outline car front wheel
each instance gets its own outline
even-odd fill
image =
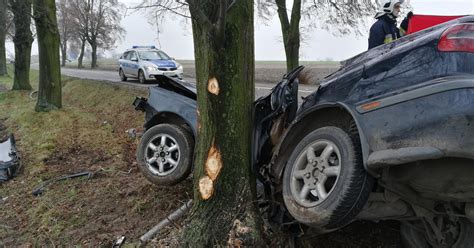
[[[122,69],[119,69],[119,74],[121,81],[127,81],[127,78],[124,73]]]
[[[182,127],[171,124],[161,124],[151,128],[145,132],[141,139],[137,152],[137,159],[140,170],[149,181],[157,185],[173,185],[179,183],[187,177],[191,171],[194,145],[194,141],[190,133]]]
[[[144,72],[141,70],[139,70],[138,75],[139,82],[142,84],[145,84],[146,82],[146,78]]]
[[[313,227],[321,233],[337,229],[350,223],[363,207],[367,201],[374,180],[365,170],[362,163],[361,148],[356,134],[350,135],[338,127],[329,126],[317,129],[302,139],[293,151],[285,169],[283,177],[283,196],[285,204],[290,214],[299,222]]]

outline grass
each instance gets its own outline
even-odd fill
[[[0,247],[33,246],[109,246],[116,237],[126,235],[128,240],[135,240],[169,213],[170,209],[181,205],[190,186],[189,182],[171,189],[163,187],[156,187],[147,182],[138,171],[135,162],[136,141],[129,139],[125,133],[128,128],[140,128],[143,124],[144,118],[143,113],[135,111],[131,105],[135,96],[146,96],[146,90],[112,85],[94,81],[63,77],[63,109],[47,113],[40,113],[33,111],[37,100],[29,98],[29,91],[14,91],[0,92],[0,124],[7,126],[7,131],[15,134],[19,151],[22,157],[22,169],[17,177],[0,186]],[[91,170],[94,174],[92,179],[79,178],[63,181],[49,185],[40,197],[33,197],[30,191],[44,181],[62,175]],[[11,89],[13,80],[10,76],[0,77],[0,87]],[[38,71],[31,70],[30,79],[33,90],[38,88]],[[13,75],[11,67],[8,75]]]

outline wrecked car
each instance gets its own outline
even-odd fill
[[[281,204],[290,216],[313,232],[324,233],[340,229],[355,220],[400,220],[402,240],[407,247],[474,247],[474,100],[474,16],[466,16],[404,37],[394,42],[377,47],[344,62],[339,70],[324,79],[316,91],[303,99],[303,103],[298,107],[298,76],[301,66],[284,76],[268,95],[260,98],[254,102],[253,163],[266,187],[266,196],[272,204]],[[149,99],[137,98],[134,103],[136,109],[146,112],[145,132],[138,147],[137,156],[140,168],[147,178],[154,183],[169,185],[179,182],[191,172],[196,127],[196,93],[194,85],[175,79],[167,78],[160,81],[158,86],[150,88]]]

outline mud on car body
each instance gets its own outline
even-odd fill
[[[183,70],[183,66],[169,56],[164,52],[152,46],[133,46],[133,48],[126,50],[119,60],[119,75],[122,81],[126,81],[128,77],[138,78],[140,83],[144,83],[149,80],[155,80],[155,75],[166,75],[166,76],[182,78]]]
[[[299,109],[297,105],[298,74],[302,68],[298,68],[286,75],[270,94],[254,102],[253,163],[266,188],[266,197],[274,204],[279,202],[291,217],[308,227],[310,231],[322,233],[336,230],[357,219],[380,221],[389,219],[401,221],[402,240],[407,247],[474,247],[474,197],[474,16],[467,16],[404,37],[394,42],[370,50],[344,62],[342,67],[323,81],[317,91],[305,98]],[[172,124],[187,132],[187,137],[195,137],[196,113],[195,88],[169,78],[150,90],[150,99],[136,98],[135,107],[146,112],[145,134],[140,144],[138,158],[142,170],[147,174],[147,166],[156,161],[153,157],[166,156],[156,147],[164,141],[159,138],[154,143],[150,137],[160,137],[159,132],[148,135],[156,126]],[[192,151],[187,156],[186,172],[191,171]],[[174,147],[173,142],[165,142],[164,150]],[[192,150],[194,143],[190,143],[183,151]],[[175,138],[176,143],[187,138]]]

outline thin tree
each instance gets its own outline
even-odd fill
[[[33,4],[35,24],[36,26],[38,40],[39,60],[39,65],[40,69],[39,74],[39,84],[37,104],[35,110],[45,112],[61,108],[62,106],[62,92],[60,68],[60,64],[59,47],[60,41],[56,15],[56,8],[54,0],[34,0]]]
[[[108,49],[112,47],[118,39],[119,41],[126,31],[120,25],[121,18],[120,11],[123,7],[117,0],[91,0],[89,11],[89,21],[88,32],[86,38],[92,50],[92,55],[91,68],[97,68],[97,49],[99,48]]]
[[[238,245],[227,242],[230,237],[237,237],[249,246],[261,246],[263,241],[259,219],[254,201],[255,197],[254,193],[255,179],[252,175],[251,158],[252,103],[254,98],[254,47],[253,0],[226,1],[202,0],[187,0],[192,18],[197,80],[199,128],[194,173],[194,202],[190,222],[184,233],[183,246],[190,247],[210,247],[218,245]]]
[[[13,16],[14,31],[15,29],[13,40],[15,48],[15,58],[14,75],[13,90],[31,90],[32,88],[29,80],[30,66],[31,48],[33,40],[33,36],[31,30],[31,7],[32,5],[31,0],[9,0],[9,5],[14,17]]]
[[[65,0],[60,0],[56,3],[58,11],[57,16],[60,35],[61,60],[61,66],[65,66],[67,59],[68,46],[68,42],[70,41],[74,34],[73,25],[73,21],[72,16],[74,13],[71,8],[71,1]]]
[[[91,0],[70,0],[69,4],[70,4],[73,34],[73,38],[76,42],[80,44],[80,50],[78,58],[78,68],[83,68],[83,60],[87,41],[87,37],[89,32]]]
[[[7,66],[6,53],[6,49],[5,45],[8,26],[7,28],[7,0],[0,0],[0,76],[7,75]]]

